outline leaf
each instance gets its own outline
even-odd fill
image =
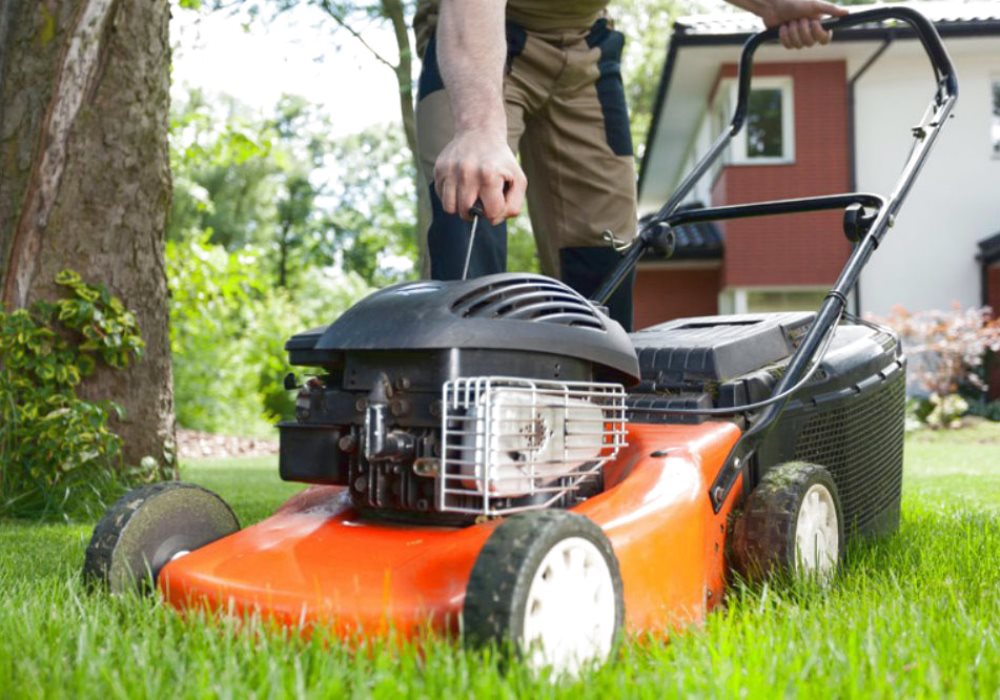
[[[74,270],[65,269],[56,274],[55,283],[63,286],[72,286],[78,284],[82,281],[79,275]]]

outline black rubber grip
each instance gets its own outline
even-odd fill
[[[885,7],[853,13],[843,18],[829,18],[822,21],[822,26],[826,29],[832,31],[859,25],[879,22],[892,19],[899,20],[909,25],[921,41],[935,71],[935,78],[945,94],[941,95],[941,99],[957,96],[958,84],[952,62],[933,23],[917,10],[907,7]],[[733,135],[740,130],[746,118],[752,72],[753,55],[760,44],[779,39],[779,28],[775,27],[751,36],[744,45],[740,61],[737,105],[731,124],[731,131]]]

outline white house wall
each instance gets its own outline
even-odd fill
[[[947,42],[959,77],[960,89],[954,117],[944,129],[896,222],[862,274],[861,301],[864,311],[882,315],[898,304],[910,310],[946,309],[956,302],[966,308],[981,304],[980,272],[975,260],[976,242],[1000,230],[1000,159],[992,157],[990,139],[991,79],[1000,78],[1000,38],[951,40]],[[893,187],[912,142],[909,129],[917,121],[934,90],[929,67],[913,41],[892,46],[859,81],[856,90],[857,177],[859,190],[888,193]]]

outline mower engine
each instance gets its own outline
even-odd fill
[[[355,507],[368,515],[421,522],[464,523],[477,518],[552,506],[567,507],[601,489],[601,468],[625,444],[625,385],[636,382],[639,372],[635,351],[625,331],[569,287],[543,276],[502,274],[464,281],[426,281],[400,284],[377,292],[355,305],[330,326],[295,335],[286,345],[292,363],[320,369],[298,390],[296,421],[280,424],[280,473],[284,480],[347,486]]]

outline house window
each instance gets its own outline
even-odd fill
[[[749,96],[749,100],[746,127],[746,155],[747,159],[758,158],[780,158],[784,156],[783,127],[782,111],[783,93],[780,88],[753,89]]]
[[[794,162],[794,111],[792,79],[788,77],[763,77],[754,79],[748,100],[746,121],[743,128],[734,140],[732,146],[732,162],[736,164],[756,165],[765,164],[785,164]],[[737,87],[734,81],[730,86],[730,100],[735,104]]]
[[[753,313],[795,311],[813,311],[818,309],[827,293],[826,289],[814,290],[805,290],[801,289],[789,290],[779,290],[747,290],[746,297],[747,311]]]
[[[992,93],[992,107],[991,130],[992,153],[995,158],[1000,158],[1000,78],[994,78],[991,85]]]
[[[727,314],[762,313],[796,311],[814,311],[819,308],[828,292],[825,288],[780,287],[767,289],[755,288],[740,288],[725,290],[720,294],[719,303],[720,313]]]

